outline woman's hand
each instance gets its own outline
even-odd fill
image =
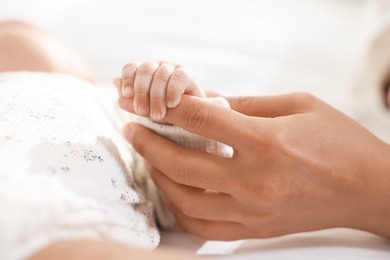
[[[232,146],[234,150],[233,158],[224,158],[214,155],[181,147],[136,124],[128,124],[124,129],[124,134],[134,147],[150,164],[153,179],[164,195],[168,206],[173,212],[183,228],[206,239],[227,240],[246,238],[262,238],[334,227],[347,227],[365,230],[390,238],[390,150],[388,146],[350,118],[309,94],[296,93],[281,96],[229,98],[232,110],[227,109],[195,97],[183,96],[182,101],[176,108],[168,110],[165,120],[193,132]],[[119,101],[123,107],[127,103]]]

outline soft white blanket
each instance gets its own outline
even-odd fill
[[[0,259],[21,259],[50,243],[62,239],[88,238],[93,239],[113,239],[129,245],[153,249],[159,244],[160,237],[154,221],[153,207],[135,183],[131,167],[134,161],[131,150],[119,133],[113,120],[102,107],[96,95],[96,87],[76,78],[60,75],[22,73],[0,74],[0,228]]]

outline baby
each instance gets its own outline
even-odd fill
[[[36,252],[52,252],[52,248],[59,255],[75,252],[81,255],[88,246],[76,240],[84,239],[88,245],[92,245],[97,255],[103,251],[112,254],[118,251],[105,242],[109,240],[152,250],[159,244],[160,236],[155,224],[153,206],[143,195],[159,194],[146,174],[141,174],[148,190],[142,190],[136,181],[138,172],[145,172],[142,163],[128,146],[116,127],[123,122],[107,96],[107,92],[80,78],[92,80],[88,69],[82,68],[80,59],[67,59],[75,56],[49,35],[35,27],[20,21],[0,22],[0,73],[0,122],[0,155],[1,160],[0,181],[0,226],[2,231],[0,237],[0,259],[24,259]],[[164,118],[167,108],[177,106],[183,93],[205,97],[191,73],[183,67],[165,62],[139,64],[130,64],[124,67],[121,78],[114,80],[127,110],[143,116],[151,115],[153,121],[145,117],[133,116],[140,122],[146,119],[149,127]],[[212,152],[218,150],[216,142],[189,135],[183,129],[161,123],[156,131],[162,129],[166,137],[170,138],[183,145]],[[57,47],[58,55],[49,52],[47,46]],[[55,245],[68,246],[73,249],[58,249]],[[97,245],[92,241],[104,239]]]

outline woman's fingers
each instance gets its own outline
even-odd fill
[[[196,97],[185,95],[183,95],[182,100],[178,106],[167,111],[167,116],[163,119],[168,122],[181,127],[190,132],[213,139],[225,144],[229,145],[235,149],[240,148],[243,144],[243,139],[253,143],[252,137],[257,136],[261,137],[263,133],[268,131],[268,119],[258,118],[254,119],[218,104]],[[256,125],[252,123],[256,120]]]
[[[187,216],[193,218],[209,220],[216,220],[237,221],[241,220],[241,215],[238,209],[239,205],[236,200],[229,195],[225,193],[214,192],[179,184],[173,181],[155,168],[148,169],[149,170],[154,181],[164,195],[164,198],[167,200]]]
[[[231,185],[227,185],[228,179],[226,167],[230,167],[230,159],[207,153],[182,147],[168,140],[137,124],[130,123],[124,126],[123,132],[128,141],[132,144],[135,150],[139,153],[151,164],[160,171],[166,174],[169,178],[177,183],[205,189],[227,192],[232,188]]]
[[[319,102],[316,98],[310,94],[306,93],[298,92],[294,93],[282,95],[268,96],[258,96],[236,97],[229,97],[227,98],[229,102],[232,109],[240,113],[251,116],[262,117],[274,117],[285,116],[305,112],[312,107],[314,103]]]

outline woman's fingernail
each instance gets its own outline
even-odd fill
[[[144,115],[148,114],[148,111],[145,105],[144,104],[140,104],[135,108],[137,108],[136,110],[137,114]]]

